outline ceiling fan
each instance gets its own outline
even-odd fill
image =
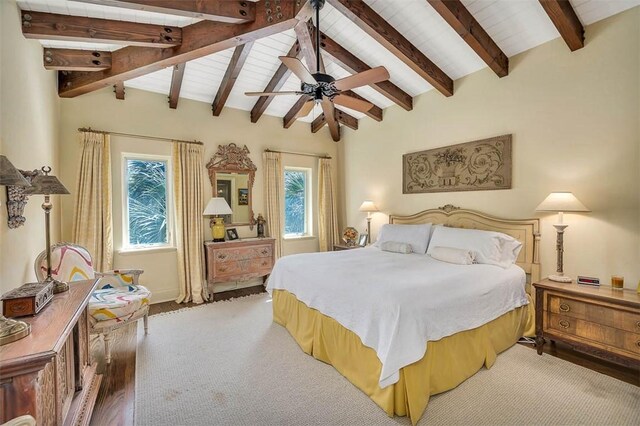
[[[373,107],[372,103],[343,94],[343,92],[355,88],[376,83],[389,79],[389,74],[385,67],[380,66],[337,80],[330,75],[321,72],[320,67],[321,62],[320,55],[320,30],[319,11],[324,6],[325,0],[309,0],[315,11],[316,19],[316,43],[315,47],[316,61],[316,73],[311,73],[298,58],[283,56],[279,57],[283,64],[301,80],[301,89],[297,91],[265,92],[245,92],[246,96],[252,96],[300,95],[308,98],[296,117],[303,117],[308,115],[318,102],[321,106],[332,136],[335,141],[339,140],[339,126],[335,118],[334,103],[361,112],[367,112]]]

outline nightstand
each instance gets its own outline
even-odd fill
[[[631,289],[614,290],[609,286],[592,287],[573,283],[561,283],[545,280],[534,284],[536,296],[536,345],[538,354],[542,354],[545,339],[563,341],[576,349],[607,360],[629,366],[640,366],[640,295]]]
[[[334,244],[333,249],[334,251],[338,251],[355,249],[362,248],[361,246],[357,245],[351,246],[343,244]]]

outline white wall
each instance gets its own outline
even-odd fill
[[[219,144],[235,143],[248,146],[251,159],[257,167],[255,183],[253,189],[253,207],[255,214],[264,213],[262,152],[267,148],[336,155],[338,146],[331,139],[326,128],[314,135],[310,132],[308,123],[296,123],[289,129],[282,128],[282,119],[264,115],[257,124],[250,123],[249,112],[225,108],[220,117],[212,117],[209,104],[181,99],[177,109],[173,110],[168,107],[166,96],[134,89],[126,89],[126,101],[116,100],[111,89],[107,88],[101,91],[61,101],[60,148],[63,181],[75,189],[79,149],[77,141],[77,128],[84,127],[115,132],[149,135],[187,140],[199,140],[205,143],[205,163],[213,156]],[[174,299],[178,295],[177,276],[177,263],[175,250],[157,252],[115,254],[115,268],[138,267],[146,269],[140,280],[152,290],[154,302]],[[128,152],[167,155],[171,155],[171,145],[165,142],[116,136],[112,136],[112,162],[114,193],[114,246],[117,252],[122,246],[122,207],[120,170],[121,152]],[[318,251],[318,239],[314,237],[309,239],[284,241],[283,249],[285,254],[314,251]],[[69,197],[63,201],[62,238],[70,238],[73,210],[73,197]],[[317,168],[317,158],[283,155],[284,165]],[[253,283],[232,283],[215,285],[215,291],[222,291]],[[237,227],[240,237],[256,236],[256,228]],[[204,163],[202,169],[206,184],[205,200],[212,195]],[[204,239],[211,239],[209,227],[205,226]]]
[[[536,213],[535,208],[551,191],[570,190],[593,212],[587,214],[565,214],[565,221],[569,226],[565,234],[565,272],[574,277],[578,274],[598,276],[606,283],[612,274],[625,275],[625,287],[636,288],[640,279],[640,108],[640,6],[586,28],[586,47],[571,53],[561,38],[510,58],[510,75],[500,79],[488,68],[456,81],[454,97],[446,98],[434,90],[414,99],[414,111],[407,112],[397,107],[388,108],[381,123],[362,119],[359,131],[350,133],[341,144],[346,224],[365,229],[365,214],[357,212],[362,200],[373,199],[384,213],[375,214],[372,226],[374,236],[381,225],[388,220],[387,214],[409,214],[449,203],[507,218],[541,217],[542,234],[541,257],[543,277],[556,271],[554,215]],[[402,195],[402,154],[495,136],[513,133],[513,185],[512,190]]]
[[[28,170],[38,169],[45,165],[52,166],[52,174],[59,175],[58,158],[58,133],[59,103],[55,73],[45,70],[42,61],[42,48],[37,41],[25,39],[22,35],[20,13],[14,0],[1,0],[0,5],[0,153],[7,156],[17,169]],[[10,230],[7,225],[6,192],[5,187],[0,187],[0,294],[26,283],[35,281],[33,263],[38,253],[45,249],[44,213],[41,207],[43,196],[32,196],[25,209],[26,225]],[[60,196],[51,196],[54,207],[51,218],[52,240],[56,241],[60,234]]]

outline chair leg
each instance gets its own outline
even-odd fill
[[[144,329],[145,335],[148,334],[148,311],[144,316],[143,321],[144,325]]]
[[[110,344],[111,337],[110,333],[107,333],[103,334],[104,347],[105,351],[105,360],[107,365],[110,364],[111,359],[111,355]]]

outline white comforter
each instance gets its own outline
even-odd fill
[[[382,366],[379,384],[383,388],[398,381],[400,368],[419,360],[425,355],[426,341],[435,341],[458,332],[478,327],[516,308],[527,304],[524,270],[515,265],[507,269],[491,265],[455,265],[435,260],[426,255],[390,253],[372,247],[346,251],[292,255],[278,260],[268,280],[267,290],[270,294],[275,289],[287,290],[307,305],[334,319],[359,337],[364,345],[375,350]]]

